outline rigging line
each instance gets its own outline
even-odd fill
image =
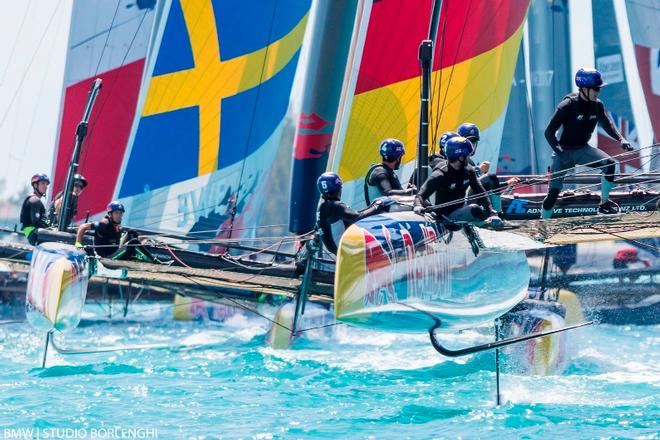
[[[2,61],[5,63],[5,68],[0,78],[0,87],[2,87],[4,83],[8,69],[12,65],[12,61],[16,48],[18,45],[27,16],[32,6],[32,1],[28,0],[28,4],[20,24],[19,29],[17,33],[8,58]]]
[[[522,182],[521,183],[509,186],[503,186],[500,188],[493,190],[488,194],[497,194],[501,192],[509,191],[517,188],[530,185],[528,182]],[[181,214],[179,213],[166,216],[160,216],[156,215],[144,217],[145,219],[152,218],[158,218],[159,220],[147,224],[142,227],[160,223],[164,219],[171,219]],[[142,212],[152,208],[156,206],[160,206],[166,204],[170,201],[176,199],[176,195],[172,198],[150,205],[150,208],[143,208],[132,212],[132,214]],[[635,152],[651,149],[659,145],[660,143],[638,148]],[[194,210],[186,211],[186,213],[196,213],[208,209],[205,207]],[[590,168],[573,174],[574,175],[586,174],[592,171]],[[623,152],[610,157],[615,158],[629,154],[629,152]],[[632,157],[628,159],[619,161],[619,163],[625,163],[636,159],[636,157]],[[187,235],[196,233],[213,232],[217,230],[204,231],[187,233]],[[287,225],[281,224],[279,225],[268,225],[266,226],[279,227],[283,227]],[[537,184],[544,184],[549,181],[558,178],[556,177]],[[583,165],[586,166],[599,162],[599,160]],[[261,227],[255,227],[253,228],[243,228],[246,229],[257,229]],[[651,155],[657,155],[660,153],[651,153]],[[234,228],[234,230],[242,230],[240,229]],[[226,231],[226,229],[222,229],[222,231]]]
[[[121,0],[117,0],[115,10],[111,22],[110,26],[108,29],[103,47],[93,76],[95,77],[98,73],[103,57],[105,50],[107,47],[108,41],[116,19],[119,7]]]
[[[591,224],[588,228],[596,231],[602,234],[609,235],[616,238],[620,240],[631,242],[641,247],[655,251],[659,251],[660,247],[654,246],[641,241],[636,239],[627,238],[623,236],[618,233],[606,230],[607,229],[602,229]]]
[[[25,70],[26,74],[21,76],[18,86],[16,87],[7,107],[7,109],[3,116],[0,120],[0,127],[4,126],[7,116],[8,116],[17,96],[21,90],[24,83],[28,75],[27,74],[36,58],[36,56],[48,32],[56,14],[62,4],[62,0],[59,0],[56,5],[55,8],[51,14],[47,24],[38,42],[37,47],[33,53],[31,58]]]
[[[239,203],[240,190],[242,185],[242,181],[243,177],[251,139],[256,118],[257,107],[259,104],[263,83],[266,65],[266,62],[271,51],[270,49],[273,36],[273,32],[276,14],[279,6],[279,0],[274,5],[268,36],[266,49],[262,63],[256,94],[252,110],[252,115],[249,126],[248,133],[244,149],[242,162],[238,182],[236,189],[234,206],[231,210],[230,216],[229,239],[232,235],[234,222],[236,217]],[[264,175],[261,179],[265,179]]]
[[[464,34],[465,24],[462,29],[460,38],[455,55],[453,64],[452,64],[447,86],[447,93],[445,94],[441,110],[440,111],[439,118],[441,120],[446,104],[450,104],[455,101],[456,98],[461,96],[461,93],[457,93],[455,98],[454,98],[447,103],[447,98],[455,67]],[[485,29],[480,29],[480,34],[487,34],[491,26],[492,26],[496,23],[495,16],[504,12],[507,9],[500,7],[484,28]],[[486,62],[477,70],[473,73],[476,77],[483,71],[489,67],[489,63]],[[494,89],[483,102],[486,102],[490,97],[496,93]],[[463,92],[471,85],[467,83],[459,92]],[[476,108],[474,112],[465,116],[469,117],[481,107],[481,105]],[[484,55],[484,53],[474,55],[477,56]],[[494,109],[491,105],[491,115]],[[500,44],[503,44],[507,41],[505,40]],[[472,7],[472,1],[469,6]],[[499,59],[495,61],[499,63]],[[467,14],[466,16],[466,22],[467,20]],[[491,56],[495,56],[492,53]],[[513,35],[512,33],[509,38]]]
[[[438,84],[438,96],[441,96],[442,92],[442,79],[443,71],[442,66],[444,58],[445,38],[445,34],[448,18],[448,7],[449,0],[438,0],[442,1],[440,19],[442,20],[443,16],[442,11],[442,7],[444,7],[444,17],[441,35],[438,68],[436,75],[439,79]],[[439,128],[439,119],[437,123],[431,114],[430,122],[434,123],[434,128],[432,140],[433,144],[433,153],[435,153],[437,146],[438,152],[440,149],[438,143],[437,145]],[[435,102],[435,113],[439,113],[439,99],[432,101],[431,109],[433,109],[433,102]]]
[[[480,198],[484,196],[494,195],[506,192],[507,191],[511,191],[517,188],[530,185],[530,182],[520,182],[510,186],[502,186],[498,188],[486,191],[483,193],[470,195],[464,199],[439,205],[437,207],[441,207],[450,206],[465,201],[469,201]],[[602,168],[608,166],[607,164],[588,168],[581,171],[574,173],[573,176],[578,176],[582,174],[586,174],[592,171],[592,168]],[[538,184],[546,184],[553,180],[566,177],[561,175],[556,175],[556,176],[537,183]],[[641,166],[635,173],[629,175],[633,176],[640,171],[642,171],[641,175],[645,174]],[[582,188],[586,188],[598,186],[600,183],[579,187]],[[625,161],[619,161],[619,163],[623,163],[637,159],[635,156]],[[589,163],[592,165],[602,160],[603,159]],[[652,156],[644,165],[650,161],[655,156]],[[623,154],[628,154],[628,152],[624,152]],[[610,157],[618,157],[618,155]],[[660,153],[655,153],[656,155]]]
[[[143,234],[141,235],[152,237],[161,237],[171,235],[178,235],[181,233],[177,231],[160,230],[155,233],[151,234]],[[286,224],[274,224],[270,225],[264,225],[260,226],[239,228],[235,228],[235,230],[247,230],[262,229],[289,226]],[[218,228],[214,229],[188,232],[184,235],[189,236],[197,234],[203,234],[214,233],[218,232]],[[308,233],[297,235],[299,236],[303,236],[310,233]]]
[[[185,278],[201,287],[203,290],[210,291],[219,295],[223,299],[231,302],[231,303],[244,310],[252,313],[259,317],[264,319],[274,325],[276,325],[289,332],[293,333],[292,329],[266,316],[255,309],[251,308],[232,298],[224,295],[201,284],[196,280],[185,275],[179,275]],[[316,326],[298,330],[294,333],[298,334],[307,331],[345,324],[342,322],[334,322],[334,323]],[[203,300],[213,304],[228,305],[211,299],[203,299]]]
[[[260,313],[256,310],[249,307],[230,297],[226,296],[214,289],[210,289],[193,278],[183,274],[176,274],[183,278],[191,281],[196,284],[204,290],[212,292],[219,295],[222,298],[229,301],[233,304],[242,309],[253,313],[258,316],[262,317],[273,324],[277,325],[288,331],[292,331],[291,329],[276,321]],[[203,300],[213,303],[217,304],[219,302],[208,299]]]
[[[496,189],[489,190],[479,194],[474,194],[464,198],[458,200],[437,205],[432,205],[433,210],[458,204],[462,204],[465,202],[473,201],[480,198],[498,194],[508,191],[510,187],[504,186]],[[579,189],[586,189],[599,186],[602,184],[600,182],[598,183],[580,186]],[[528,186],[531,184],[522,182],[514,185],[510,188],[524,186]],[[616,186],[616,188],[625,188],[627,184]],[[547,184],[548,181],[544,182],[540,182],[537,184]],[[550,180],[553,180],[560,177],[556,177]],[[577,173],[574,175],[578,175],[581,173]],[[630,175],[631,177],[634,173]]]
[[[447,80],[447,92],[444,97],[438,115],[438,125],[440,121],[445,108],[446,101],[449,94],[449,89],[451,85],[452,80],[454,71],[460,50],[464,34],[465,29],[467,26],[468,17],[472,8],[472,0],[470,0],[470,4],[467,8],[464,21],[459,38],[458,44],[454,55],[454,59],[449,73],[449,77]],[[492,22],[496,21],[493,18]]]

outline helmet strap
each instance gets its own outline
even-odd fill
[[[39,182],[35,182],[37,183],[33,183],[32,185],[34,192],[35,193],[40,197],[44,197],[45,194],[40,192],[38,189],[38,186]]]

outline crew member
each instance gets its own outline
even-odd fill
[[[415,189],[414,186],[404,190],[395,171],[399,169],[405,152],[402,142],[396,139],[386,139],[382,141],[379,149],[382,160],[382,164],[373,165],[367,172],[364,183],[365,200],[367,205],[371,204],[376,198],[384,196],[399,196],[412,195]]]
[[[542,218],[549,219],[563,184],[563,180],[567,171],[577,165],[584,165],[602,170],[603,175],[601,179],[601,200],[597,211],[606,215],[618,212],[615,204],[608,197],[614,181],[616,161],[603,151],[587,144],[598,122],[608,135],[617,140],[625,151],[633,151],[633,147],[618,131],[605,111],[604,105],[598,98],[601,88],[605,85],[600,72],[592,68],[582,68],[575,74],[575,82],[578,88],[578,93],[567,94],[559,104],[545,131],[545,137],[553,150],[552,175],[548,193],[543,202]],[[556,134],[561,126],[562,132],[558,140]]]
[[[37,228],[49,228],[51,225],[46,214],[46,209],[41,199],[45,197],[48,186],[50,183],[49,177],[45,174],[34,174],[31,179],[31,184],[33,189],[33,193],[26,197],[22,205],[20,216],[20,220],[22,224],[22,231],[31,245],[37,245]]]
[[[66,222],[64,223],[68,226],[77,214],[78,202],[78,198],[84,189],[87,187],[88,183],[84,176],[80,174],[75,174],[74,176],[71,203],[71,208]],[[56,195],[52,204],[50,205],[48,215],[51,222],[55,227],[58,223],[59,217],[64,199],[64,192],[62,191]]]
[[[476,152],[478,144],[480,140],[480,131],[477,125],[470,123],[463,123],[457,129],[458,134],[468,139],[473,145],[474,149],[468,163],[474,168],[481,183],[485,190],[489,192],[489,197],[494,209],[498,212],[502,212],[501,191],[502,184],[500,182],[498,176],[494,173],[489,173],[490,169],[490,161],[483,161],[477,166],[472,158]],[[519,182],[519,178],[513,177],[504,182],[506,186],[510,186]],[[468,195],[473,194],[469,190]]]
[[[365,209],[360,211],[356,211],[344,203],[340,201],[343,183],[341,179],[337,174],[330,172],[326,172],[319,177],[317,181],[317,186],[322,198],[321,202],[318,209],[318,227],[322,233],[322,239],[326,249],[336,255],[339,241],[345,229],[357,221],[361,219],[380,212],[395,201],[388,197],[381,197],[375,200],[370,206]]]
[[[485,190],[476,175],[474,168],[467,163],[473,147],[469,140],[459,135],[446,141],[445,152],[448,161],[438,165],[420,189],[415,200],[415,212],[420,215],[426,206],[430,205],[429,199],[435,192],[435,205],[443,205],[434,211],[441,216],[452,221],[461,221],[465,222],[482,221],[493,227],[501,227],[502,223],[487,197],[477,195],[485,194]],[[466,203],[465,199],[467,187],[472,189],[474,193],[478,197],[479,203]]]
[[[153,262],[159,262],[141,244],[135,231],[128,230],[124,230],[121,225],[122,220],[125,209],[122,203],[118,201],[113,201],[107,205],[107,213],[100,221],[92,223],[86,223],[80,226],[77,233],[75,247],[83,247],[82,243],[85,232],[90,230],[94,231],[94,249],[97,254],[105,258],[118,260],[135,259],[140,261]]]

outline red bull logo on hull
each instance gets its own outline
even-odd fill
[[[446,241],[441,240],[435,227],[416,223],[406,228],[396,223],[391,230],[383,224],[378,237],[365,229],[362,230],[365,241],[366,293],[364,297],[364,306],[375,306],[412,299],[428,300],[441,295],[449,295],[451,275],[449,267],[448,249],[445,245],[451,238],[449,233]],[[448,235],[443,233],[442,237]]]

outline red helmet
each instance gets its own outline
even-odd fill
[[[615,260],[623,262],[635,262],[639,261],[638,252],[635,248],[628,247],[628,248],[621,249],[616,252],[614,259]]]

